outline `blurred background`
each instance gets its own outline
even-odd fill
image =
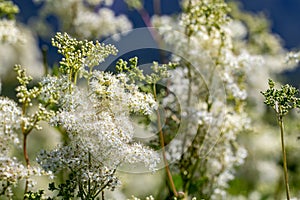
[[[258,0],[253,0],[249,1],[245,0],[239,0],[242,8],[246,11],[252,12],[257,14],[262,13],[269,19],[271,26],[272,33],[279,35],[282,40],[282,45],[289,50],[300,50],[300,39],[299,35],[300,27],[300,1],[292,0],[266,0],[262,1]],[[21,0],[13,0],[21,9],[21,10],[17,17],[17,20],[26,24],[32,23],[32,19],[38,16],[38,11],[41,6],[32,2],[31,0],[27,1]],[[117,14],[124,14],[132,21],[134,28],[144,27],[145,25],[139,13],[135,10],[128,9],[128,8],[124,0],[115,0],[111,7]],[[172,0],[172,4],[169,0],[161,0],[161,14],[172,15],[180,12],[180,0]],[[299,67],[291,71],[286,71],[284,74],[286,78],[285,82],[292,84],[299,88],[300,84],[299,76],[300,74],[300,69]],[[56,52],[56,50],[51,48],[48,40],[39,39],[40,47],[46,44],[50,48],[50,51],[48,63],[52,64],[58,60]],[[153,0],[145,0],[145,10],[149,13],[150,17],[154,13]],[[54,17],[48,17],[47,21],[56,27],[57,32],[58,31],[57,22]]]
[[[278,193],[282,192],[281,168],[282,162],[281,163],[280,147],[276,122],[273,112],[264,108],[262,99],[258,99],[254,104],[249,103],[249,112],[255,125],[255,130],[250,134],[244,134],[240,139],[244,144],[249,152],[246,164],[241,167],[237,174],[237,179],[231,182],[229,192],[234,195],[244,195],[246,200],[253,199],[274,199],[273,196],[274,191]],[[51,39],[57,31],[63,31],[59,25],[59,20],[54,15],[47,15],[40,24],[37,20],[41,14],[40,12],[43,7],[42,3],[35,3],[30,0],[12,0],[20,7],[20,12],[17,16],[17,21],[23,23],[33,31],[40,30],[29,42],[35,43],[35,37],[38,36],[38,45],[39,49],[33,49],[34,45],[16,48],[16,52],[22,52],[16,56],[13,64],[8,62],[4,64],[11,65],[15,64],[15,60],[25,60],[25,66],[42,66],[41,63],[33,63],[37,60],[41,61],[41,49],[47,47],[47,62],[49,66],[52,66],[60,60],[57,49],[51,46]],[[262,1],[256,0],[240,0],[239,2],[242,9],[252,13],[264,15],[269,20],[272,33],[278,35],[281,39],[281,44],[288,50],[300,50],[300,1],[292,0],[266,0]],[[294,191],[300,191],[300,166],[298,162],[300,147],[298,138],[300,127],[297,117],[298,113],[294,114],[295,118],[291,118],[287,126],[287,132],[290,137],[288,141],[290,145],[289,153],[289,170],[294,178],[290,181]],[[133,9],[129,9],[123,0],[114,0],[113,4],[109,6],[117,15],[126,15],[132,23],[132,28],[146,27],[146,25],[139,12]],[[159,11],[163,15],[175,15],[181,12],[180,0],[160,0],[161,5]],[[300,89],[300,67],[290,70],[284,71],[280,79],[281,82],[289,83]],[[144,0],[144,7],[145,11],[149,17],[158,12],[154,7],[156,0]],[[265,78],[262,82],[256,83],[260,86],[268,83],[263,71],[258,71],[262,68],[255,68],[254,73],[261,74]],[[2,88],[2,93],[6,93],[14,91],[15,83],[10,82],[11,86]],[[4,55],[1,62],[11,55],[6,45],[1,53]],[[256,99],[260,94],[261,88],[254,88],[257,90],[250,90]],[[144,186],[146,180],[145,178],[135,183],[140,186]],[[3,82],[10,80],[6,73],[3,77]],[[267,61],[272,65],[277,62],[273,56],[271,61]],[[256,190],[262,194],[261,198],[253,196],[257,195]],[[61,18],[60,20],[67,24],[67,19]],[[277,73],[276,67],[269,67]],[[102,35],[98,39],[102,40],[106,38]],[[130,189],[136,189],[136,184]],[[68,14],[66,10],[63,10],[64,14]],[[132,191],[127,191],[128,194],[132,194]],[[51,138],[55,141],[60,139]],[[150,185],[151,180],[146,184]],[[122,32],[122,27],[118,31]],[[42,30],[52,30],[47,32]],[[129,178],[125,178],[129,183]],[[42,135],[40,137],[46,137]]]

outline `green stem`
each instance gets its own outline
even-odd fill
[[[27,168],[30,166],[29,155],[28,157],[27,148],[27,138],[28,134],[24,134],[23,141],[23,152]]]
[[[27,170],[30,166],[30,162],[29,157],[27,151],[27,137],[29,133],[30,132],[27,132],[25,128],[25,125],[24,120],[21,125],[21,129],[23,136],[23,154],[26,164]],[[26,105],[27,101],[25,101],[22,106],[22,115],[25,116],[26,112]],[[28,179],[26,179],[24,193],[25,194],[28,192],[28,183],[29,185]],[[24,195],[24,200],[25,198],[25,197]]]
[[[78,71],[78,69],[74,74],[74,81],[73,82],[75,86],[77,83]]]
[[[102,200],[105,200],[104,191],[102,191],[101,197],[102,195]]]
[[[175,197],[178,197],[178,193],[175,186],[170,169],[169,170],[169,165],[166,157],[165,146],[163,131],[162,132],[161,117],[159,111],[159,110],[156,111],[157,115],[157,119],[159,134],[161,148],[164,162],[166,172],[169,182],[170,186]],[[153,94],[156,101],[157,101],[156,89],[156,85],[154,82],[153,87]]]
[[[27,151],[27,138],[28,134],[24,134],[23,137],[24,135],[23,140],[23,154],[25,159],[27,170],[30,166],[30,164],[29,157]],[[28,191],[28,185],[29,183],[28,179],[26,179],[24,193],[25,195]],[[25,199],[25,196],[24,197]]]
[[[282,152],[283,162],[284,174],[285,184],[287,200],[290,200],[290,193],[288,180],[288,176],[287,161],[285,146],[284,139],[284,129],[283,120],[283,116],[279,116],[278,118],[281,134],[281,140]]]
[[[91,180],[89,176],[88,181],[88,195],[89,197],[92,196],[91,193]],[[91,154],[89,150],[88,152],[88,158],[89,166],[89,170],[90,172],[91,164]]]

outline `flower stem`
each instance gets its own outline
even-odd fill
[[[170,186],[175,197],[178,197],[178,193],[175,186],[170,169],[169,170],[169,165],[166,157],[165,146],[164,137],[162,129],[161,121],[161,117],[158,109],[156,110],[157,116],[157,124],[159,132],[159,136],[162,153],[165,167],[166,172],[169,182]],[[157,101],[156,88],[156,84],[153,84],[153,94],[156,101]]]
[[[30,166],[30,162],[27,150],[27,137],[29,133],[25,128],[25,123],[23,122],[22,121],[21,128],[23,136],[23,154],[26,164],[27,170]],[[24,104],[22,106],[22,115],[24,116],[26,112],[26,102],[24,102]],[[28,191],[28,183],[29,185],[28,179],[26,179],[24,193],[25,195]]]
[[[104,191],[101,192],[102,200],[105,200]]]
[[[284,117],[280,116],[278,118],[281,134],[281,138],[282,154],[283,160],[284,176],[285,184],[287,200],[290,200],[290,193],[288,179],[288,175],[287,162],[285,146],[284,139],[284,131],[283,118]]]
[[[27,138],[28,134],[24,134],[23,141],[23,154],[25,159],[27,170],[30,166],[30,164],[29,157],[27,151]],[[25,195],[28,191],[28,183],[29,185],[28,179],[26,179],[24,193]]]

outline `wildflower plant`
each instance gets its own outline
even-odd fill
[[[113,0],[89,0],[85,1],[79,0],[72,0],[63,2],[55,0],[35,0],[33,1],[41,6],[41,8],[39,11],[39,18],[35,20],[36,24],[37,24],[36,29],[41,35],[45,37],[49,35],[49,33],[53,32],[54,28],[52,24],[48,24],[45,19],[50,16],[55,16],[58,21],[58,25],[62,32],[67,32],[75,37],[79,39],[91,39],[111,36],[113,34],[130,30],[132,27],[131,23],[125,15],[116,15],[110,7],[113,3]],[[69,12],[65,13],[67,9]]]
[[[153,172],[159,161],[159,157],[155,152],[139,143],[133,143],[133,129],[130,115],[137,112],[148,116],[156,107],[156,103],[152,95],[140,91],[138,87],[123,73],[115,74],[93,70],[93,67],[104,61],[106,57],[117,52],[116,48],[111,45],[105,45],[98,42],[79,41],[66,34],[58,33],[52,43],[64,57],[60,63],[58,74],[49,74],[42,78],[34,87],[31,83],[32,79],[20,65],[14,66],[19,84],[16,89],[20,107],[9,100],[3,99],[1,106],[2,119],[0,124],[3,128],[1,135],[1,140],[8,138],[11,143],[18,141],[19,135],[14,135],[20,131],[23,137],[19,137],[23,142],[23,151],[26,167],[20,164],[14,164],[16,159],[4,161],[1,175],[5,175],[8,166],[14,167],[15,176],[2,177],[3,185],[1,189],[1,195],[11,195],[11,188],[21,179],[26,179],[25,190],[26,198],[40,197],[42,193],[37,194],[27,191],[30,185],[29,178],[32,174],[39,174],[36,172],[44,172],[44,174],[55,174],[61,171],[69,173],[66,183],[58,186],[51,184],[50,190],[59,191],[58,195],[65,198],[78,197],[82,199],[94,199],[108,189],[112,190],[121,183],[115,174],[117,168],[125,162],[132,164],[142,162]],[[69,141],[51,151],[42,151],[36,160],[44,170],[31,168],[30,159],[27,150],[27,138],[33,129],[40,130],[39,122],[46,121],[52,126],[61,127],[62,132]],[[79,77],[81,82],[86,81],[86,88],[82,88],[76,83]],[[8,149],[1,145],[4,155],[8,156]],[[32,111],[35,105],[39,106],[36,111]],[[12,116],[6,116],[11,111]],[[63,193],[67,190],[71,193]],[[10,123],[14,123],[13,127]]]
[[[82,76],[84,74],[85,68],[89,68],[87,73],[91,73],[94,67],[98,65],[102,62],[110,55],[116,55],[117,50],[114,46],[110,45],[106,45],[102,44],[97,41],[95,45],[92,41],[83,40],[85,41],[79,41],[75,38],[70,37],[67,33],[62,34],[57,32],[56,37],[52,39],[52,45],[58,48],[58,53],[62,54],[64,57],[60,63],[60,67],[59,68],[63,74],[69,74],[69,81],[73,82],[76,84],[78,76]]]
[[[46,174],[40,167],[30,166],[29,161],[28,155],[26,149],[26,137],[34,127],[37,127],[37,116],[42,116],[41,111],[40,113],[41,115],[38,114],[30,116],[27,116],[23,113],[21,108],[12,100],[1,96],[1,105],[0,103],[1,110],[0,117],[1,121],[0,126],[1,128],[0,137],[1,145],[0,143],[1,151],[1,163],[0,167],[1,175],[1,194],[12,198],[14,194],[13,195],[12,189],[17,185],[20,180],[26,180],[25,192],[28,186],[35,183],[29,178],[34,175],[39,175]],[[21,161],[14,156],[12,158],[11,154],[14,149],[13,146],[20,146],[20,141],[23,141],[23,149],[24,157],[26,161],[26,165],[23,165]],[[23,139],[20,135],[20,132],[23,133]]]
[[[130,119],[130,114],[137,112],[147,115],[157,106],[152,96],[153,95],[140,92],[137,86],[130,82],[126,75],[121,73],[115,74],[93,70],[93,67],[104,61],[107,56],[117,52],[116,48],[110,45],[104,45],[96,42],[96,44],[86,41],[78,41],[65,34],[57,34],[56,39],[53,43],[65,57],[61,63],[59,68],[62,74],[58,77],[61,81],[56,80],[51,77],[46,77],[42,84],[48,88],[42,95],[44,103],[54,98],[58,107],[56,114],[51,120],[51,124],[64,128],[68,137],[70,138],[70,143],[66,146],[62,146],[50,152],[44,152],[38,157],[38,161],[43,168],[47,171],[57,172],[66,169],[70,172],[70,181],[75,182],[78,189],[78,196],[84,199],[95,198],[106,189],[113,189],[120,183],[115,175],[116,170],[123,162],[128,163],[135,163],[142,162],[152,170],[155,170],[156,165],[159,161],[159,157],[152,151],[139,143],[133,143],[133,129]],[[78,76],[84,77],[82,78],[87,81],[87,89],[81,88],[76,85]],[[58,93],[62,91],[66,92],[63,95]],[[65,81],[65,83],[57,84]]]
[[[232,48],[234,44],[231,37],[226,28],[231,20],[228,14],[229,8],[224,1],[185,1],[185,9],[178,23],[174,19],[156,16],[153,20],[164,40],[174,51],[173,60],[179,62],[178,68],[170,72],[171,76],[168,89],[174,93],[180,100],[180,107],[177,106],[178,102],[174,101],[171,93],[162,101],[164,106],[169,109],[167,127],[171,130],[165,129],[169,133],[177,130],[177,137],[170,142],[168,150],[168,157],[173,158],[178,190],[182,190],[185,198],[193,196],[199,198],[226,199],[226,188],[234,176],[235,167],[242,164],[247,154],[246,150],[236,142],[237,135],[249,128],[249,119],[244,110],[244,104],[247,94],[243,86],[243,74],[245,70],[243,63],[242,54],[234,52]],[[164,28],[166,21],[174,27]]]
[[[251,110],[257,107],[247,104],[259,95],[261,83],[258,79],[265,79],[285,69],[294,67],[298,63],[299,57],[298,53],[288,53],[289,67],[282,67],[286,53],[275,36],[269,33],[267,21],[242,13],[235,3],[228,3],[223,0],[182,0],[182,12],[178,17],[160,16],[159,1],[154,1],[154,16],[150,17],[143,5],[145,1],[137,0],[126,0],[129,9],[136,9],[148,27],[146,29],[155,41],[155,48],[169,52],[159,52],[161,60],[148,63],[141,67],[137,57],[126,59],[122,57],[136,49],[139,37],[118,49],[116,39],[123,39],[124,34],[112,36],[112,40],[108,39],[103,42],[97,40],[131,28],[131,23],[124,15],[115,15],[110,7],[114,2],[110,0],[35,0],[40,4],[39,17],[32,20],[36,23],[36,33],[44,38],[53,33],[45,21],[49,16],[57,19],[59,32],[52,37],[52,45],[62,57],[57,66],[47,67],[47,52],[43,51],[44,65],[36,58],[40,55],[32,49],[27,50],[25,45],[36,46],[23,28],[13,19],[19,8],[9,1],[0,0],[0,54],[2,49],[17,49],[19,54],[7,53],[8,57],[14,55],[20,60],[28,57],[32,64],[26,66],[22,62],[14,67],[17,82],[15,98],[0,97],[0,196],[6,196],[10,199],[18,198],[31,199],[105,199],[110,195],[117,199],[127,199],[126,189],[118,187],[132,187],[125,178],[122,185],[122,175],[128,167],[152,173],[162,168],[161,185],[155,185],[156,194],[146,193],[142,195],[147,199],[233,199],[232,186],[238,167],[245,163],[248,154],[246,148],[238,141],[251,129]],[[288,180],[283,128],[283,119],[291,109],[300,108],[300,101],[296,89],[288,85],[275,90],[275,83],[270,80],[268,90],[262,93],[266,99],[265,103],[275,110],[281,131],[281,136],[287,197],[290,198]],[[52,128],[61,138],[51,147],[46,140],[37,156],[30,152],[32,146],[30,138]],[[50,177],[48,190],[39,185],[34,188],[33,176],[45,176]],[[150,138],[137,138],[135,131],[136,123],[142,123],[142,132]],[[0,59],[1,68],[0,75],[4,79],[10,68],[5,66],[6,58]],[[2,94],[6,95],[9,83],[4,80],[0,85],[3,89]],[[35,66],[45,71],[39,75],[30,73]],[[258,67],[263,72],[254,77],[253,73]],[[22,188],[22,194],[16,197],[17,187]],[[255,199],[250,195],[246,194],[245,199]],[[133,30],[128,35],[141,34]],[[144,41],[147,34],[138,35]],[[133,195],[130,199],[140,199]],[[110,67],[105,70],[98,70],[104,67]],[[55,137],[49,134],[48,139]],[[240,186],[234,189],[240,190]]]
[[[279,127],[280,127],[281,138],[282,156],[283,161],[284,179],[285,183],[286,195],[288,200],[291,198],[290,195],[289,183],[288,178],[288,174],[287,159],[285,146],[284,131],[284,125],[283,120],[284,116],[288,114],[289,111],[296,108],[300,108],[300,98],[296,96],[299,92],[296,88],[291,86],[287,84],[278,89],[275,88],[275,83],[273,80],[269,79],[269,88],[265,92],[261,92],[265,99],[264,103],[268,106],[272,107],[276,113],[277,118]]]

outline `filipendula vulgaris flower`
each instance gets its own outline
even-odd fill
[[[31,111],[30,109],[33,105],[33,101],[37,98],[39,91],[39,87],[28,88],[28,85],[32,79],[31,77],[27,75],[24,69],[20,65],[16,65],[15,70],[17,73],[17,79],[20,85],[16,87],[18,101],[21,105],[21,108],[13,101],[7,98],[1,97],[0,106],[0,121],[1,161],[1,172],[0,174],[2,183],[1,195],[13,196],[12,189],[20,180],[26,180],[25,187],[25,192],[27,192],[28,187],[33,186],[34,182],[30,178],[34,175],[39,176],[46,173],[40,168],[30,165],[29,158],[27,151],[27,138],[34,128],[35,129],[40,130],[39,121],[47,121],[55,113],[52,111],[48,111],[45,106],[39,103],[37,111]],[[19,140],[23,140],[23,153],[26,165],[23,165],[21,161],[14,157],[12,157],[12,151],[21,149],[13,147],[15,146],[19,147]]]
[[[183,13],[178,23],[173,19],[165,17],[160,18],[156,16],[153,20],[154,25],[158,26],[158,30],[166,42],[174,52],[173,60],[180,62],[177,69],[170,72],[171,76],[169,88],[171,92],[162,101],[168,110],[168,118],[166,126],[172,131],[166,132],[172,135],[180,124],[179,132],[180,136],[176,136],[177,142],[170,142],[170,151],[178,161],[175,167],[183,182],[182,187],[186,196],[193,195],[200,198],[226,199],[226,190],[229,181],[233,179],[236,166],[242,165],[248,152],[236,142],[239,133],[249,128],[249,119],[244,110],[244,102],[248,94],[244,87],[245,81],[243,77],[246,63],[251,62],[246,58],[253,59],[233,51],[233,41],[227,27],[231,19],[228,15],[230,8],[223,0],[190,0],[184,2]],[[170,22],[171,27],[161,26],[166,21]],[[197,190],[192,189],[196,186]]]
[[[253,105],[251,109],[251,115],[255,115],[254,118],[260,117],[266,112],[264,105],[262,104],[263,98],[260,94],[260,91],[265,90],[265,81],[271,77],[274,79],[283,72],[297,67],[297,63],[293,62],[293,52],[289,53],[283,47],[281,38],[279,36],[272,33],[270,23],[266,17],[262,13],[256,14],[250,13],[243,11],[237,3],[230,3],[231,10],[230,14],[233,18],[233,20],[228,27],[233,37],[233,51],[239,53],[244,56],[246,62],[244,62],[245,68],[245,77],[247,84],[244,86],[247,91],[248,100]],[[244,34],[237,37],[242,27]],[[260,73],[256,73],[259,69]],[[255,76],[251,75],[255,73]],[[239,29],[236,25],[240,27]]]
[[[12,189],[17,185],[20,180],[27,180],[29,186],[33,186],[35,183],[29,178],[32,176],[39,176],[45,174],[40,168],[32,166],[28,167],[25,165],[15,157],[12,156],[13,150],[15,150],[14,146],[19,148],[21,138],[20,136],[22,125],[25,119],[21,109],[14,101],[5,97],[0,97],[0,161],[0,196],[4,195],[11,199],[12,199],[14,195]]]
[[[281,139],[282,155],[283,163],[284,179],[287,199],[289,200],[291,197],[289,186],[289,181],[287,163],[287,159],[284,134],[284,129],[283,118],[287,115],[289,111],[296,108],[300,108],[300,98],[298,97],[297,96],[299,92],[297,89],[287,84],[278,89],[275,88],[275,83],[273,80],[269,79],[269,88],[265,92],[261,92],[261,93],[265,98],[265,99],[264,103],[269,106],[273,108],[276,113],[276,115],[281,135]]]
[[[19,36],[22,35],[19,29],[17,28],[16,23],[14,19],[16,14],[19,12],[19,8],[13,2],[4,0],[0,2],[0,14],[1,18],[0,23],[0,42],[15,43],[22,39],[19,38],[23,38]]]
[[[101,38],[109,36],[118,33],[127,31],[132,28],[131,22],[127,18],[125,15],[117,15],[107,6],[111,6],[112,0],[90,0],[86,1],[82,0],[67,0],[62,2],[55,0],[36,0],[37,3],[42,3],[42,7],[39,14],[40,15],[38,23],[38,29],[40,29],[41,34],[46,36],[47,33],[51,32],[51,24],[45,25],[45,18],[52,15],[56,16],[58,20],[61,31],[66,32],[77,38],[82,39],[86,39]],[[70,12],[66,12],[67,9]]]
[[[4,83],[8,81],[14,76],[13,72],[12,67],[17,63],[21,64],[25,66],[32,66],[27,68],[29,74],[33,75],[35,77],[42,75],[41,64],[39,60],[39,51],[35,40],[31,30],[30,30],[19,23],[15,20],[15,15],[19,12],[19,8],[11,1],[4,0],[0,2],[0,55],[6,55],[1,57],[0,62],[1,67],[0,70],[0,75]]]
[[[48,76],[42,82],[42,90],[41,95],[46,102],[50,100],[59,106],[56,114],[52,119],[52,124],[63,127],[70,140],[67,145],[59,147],[49,152],[43,151],[37,160],[45,170],[56,172],[66,169],[70,172],[70,180],[75,183],[74,188],[78,190],[78,195],[83,198],[94,198],[107,189],[113,190],[119,183],[115,173],[118,167],[123,163],[144,163],[147,168],[153,171],[159,161],[159,157],[155,152],[139,143],[133,142],[133,135],[134,131],[130,115],[136,113],[140,113],[148,116],[157,105],[151,94],[141,92],[137,86],[130,82],[128,77],[124,73],[114,74],[107,72],[92,70],[95,66],[104,61],[106,57],[117,52],[114,46],[101,44],[99,42],[79,41],[71,37],[67,34],[60,34],[59,32],[53,40],[53,44],[64,57],[60,63],[60,69],[61,74],[57,77]],[[87,83],[87,88],[81,88],[77,83],[78,77],[82,77]]]

